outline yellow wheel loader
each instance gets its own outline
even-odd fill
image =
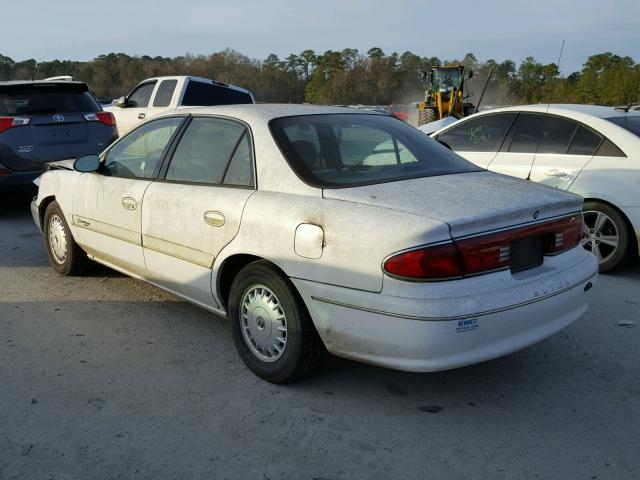
[[[460,65],[448,65],[432,67],[429,80],[430,86],[425,95],[425,101],[417,104],[418,111],[418,126],[450,116],[460,118],[475,113],[476,108],[473,104],[465,102],[469,96],[465,94],[465,79],[473,78],[473,72]],[[427,72],[422,75],[423,81],[427,82]]]

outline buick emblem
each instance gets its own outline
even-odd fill
[[[536,219],[538,218],[539,214],[539,210],[536,210],[533,214],[533,218]]]
[[[52,118],[54,121],[59,123],[64,121],[64,115],[57,113],[52,116]]]

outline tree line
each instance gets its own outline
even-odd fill
[[[472,52],[460,59],[442,60],[437,57],[420,56],[410,52],[385,54],[382,49],[375,47],[365,53],[349,48],[339,51],[329,50],[319,55],[310,49],[282,58],[270,53],[263,61],[250,58],[232,49],[228,49],[207,55],[188,55],[173,57],[130,56],[123,53],[109,53],[88,61],[58,60],[38,62],[32,59],[17,61],[0,54],[0,80],[39,79],[67,74],[88,84],[99,99],[112,99],[125,94],[140,81],[149,77],[168,75],[196,75],[238,85],[251,90],[258,101],[294,103],[387,105],[408,103],[423,100],[425,87],[420,75],[434,66],[446,64],[462,64],[473,70],[475,75],[467,84],[471,102],[477,99],[481,88],[490,72],[491,76],[483,104],[502,105],[546,102],[583,103],[618,105],[640,101],[640,66],[627,56],[622,57],[609,52],[589,56],[580,71],[562,77],[555,63],[543,64],[528,56],[517,65],[513,60],[480,62]]]

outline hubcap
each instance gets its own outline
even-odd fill
[[[244,292],[240,307],[241,328],[244,340],[254,355],[261,360],[267,362],[273,362],[279,359],[285,351],[287,340],[287,330],[285,313],[277,297],[270,289],[263,285],[253,285]]]
[[[54,214],[49,218],[48,242],[53,259],[59,264],[63,264],[67,257],[67,236],[64,224],[62,220],[59,216]]]
[[[598,260],[601,264],[612,258],[618,250],[620,238],[617,226],[609,216],[602,212],[596,211],[583,211],[584,219],[582,241],[583,247],[595,254]]]

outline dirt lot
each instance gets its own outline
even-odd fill
[[[521,352],[480,365],[436,374],[413,374],[392,371],[329,357],[314,377],[294,386],[278,387],[259,380],[243,366],[233,347],[226,321],[142,283],[102,268],[85,278],[60,278],[48,265],[42,240],[31,220],[25,196],[0,200],[0,407],[0,479],[233,479],[480,478],[637,479],[640,473],[640,267],[636,265],[600,278],[592,307],[580,321],[554,337]],[[619,326],[619,321],[634,321],[634,326]]]

